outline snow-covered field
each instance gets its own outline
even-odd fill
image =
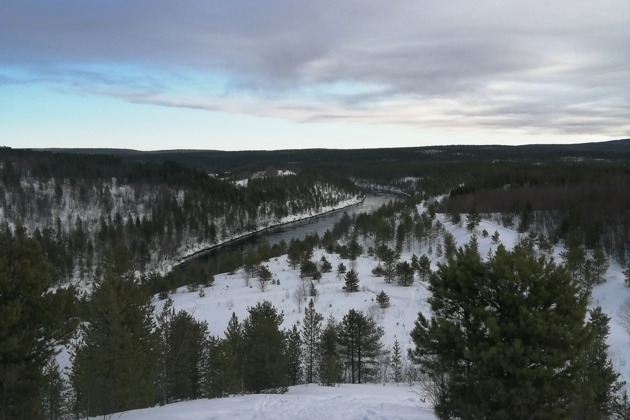
[[[212,400],[200,400],[124,413],[120,418],[125,420],[198,419],[323,419],[434,419],[430,407],[421,401],[418,386],[386,384],[353,385],[346,384],[331,388],[314,385],[291,387],[286,395],[251,395]],[[399,340],[404,360],[411,345],[410,334],[419,311],[428,316],[426,285],[417,278],[413,286],[405,287],[385,283],[382,277],[374,277],[370,271],[377,265],[377,261],[365,256],[358,259],[356,265],[360,280],[360,292],[348,294],[342,289],[343,279],[338,277],[335,270],[339,261],[351,268],[351,262],[317,249],[312,260],[318,261],[323,254],[332,263],[333,272],[323,274],[321,281],[315,283],[318,293],[315,308],[327,319],[330,314],[338,321],[352,308],[371,314],[385,330],[383,342],[386,349],[391,349],[395,340]],[[265,263],[280,284],[268,284],[264,293],[259,290],[256,277],[247,287],[244,273],[240,271],[233,275],[217,275],[213,286],[204,290],[202,294],[182,288],[171,296],[176,310],[187,310],[198,319],[207,321],[211,334],[222,337],[232,313],[236,313],[241,322],[247,315],[247,308],[263,300],[270,300],[284,315],[283,328],[289,328],[303,319],[305,302],[299,310],[293,293],[301,284],[298,270],[291,269],[284,256]],[[620,266],[612,261],[605,283],[594,288],[592,305],[600,304],[611,319],[610,356],[623,379],[630,382],[630,367],[626,363],[626,355],[630,349],[630,338],[618,321],[619,310],[625,299],[630,296],[630,289],[625,287]],[[518,234],[492,221],[483,220],[478,228],[479,252],[483,256],[496,249],[490,238],[495,231],[499,232],[501,243],[510,249],[518,240]],[[471,236],[464,227],[453,225],[438,214],[437,218],[454,235],[459,245],[466,243]],[[402,259],[410,260],[413,253],[419,256],[428,252],[428,247],[416,245],[404,250]],[[382,289],[389,295],[391,306],[383,311],[375,302],[375,297]],[[443,258],[437,258],[433,245],[433,268]],[[485,229],[490,234],[486,239],[480,233]],[[162,302],[156,300],[156,310],[160,310]]]

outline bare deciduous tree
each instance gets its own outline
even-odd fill
[[[300,283],[293,293],[293,300],[297,305],[298,309],[298,313],[301,313],[301,307],[303,302],[306,302],[307,297],[309,294],[309,288],[306,279],[301,279]]]

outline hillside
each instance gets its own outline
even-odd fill
[[[353,183],[346,179],[332,176],[274,170],[246,175],[252,178],[246,183],[218,179],[200,171],[169,161],[156,164],[126,162],[112,155],[78,155],[0,148],[0,224],[21,225],[40,242],[49,260],[56,268],[56,283],[81,283],[90,282],[106,248],[122,243],[133,253],[137,271],[165,273],[184,258],[199,251],[274,225],[322,213],[358,202],[363,197]]]
[[[387,357],[382,363],[378,382],[388,385],[344,385],[330,389],[314,385],[291,387],[286,395],[254,395],[224,399],[197,401],[127,413],[122,418],[129,420],[141,420],[147,418],[185,419],[193,416],[200,419],[231,418],[251,418],[270,419],[296,415],[303,419],[333,418],[432,418],[431,410],[421,403],[421,390],[418,385],[391,384]],[[406,359],[406,350],[412,346],[409,335],[419,311],[429,316],[426,285],[418,277],[410,288],[384,283],[383,278],[372,275],[371,271],[377,263],[375,259],[364,255],[357,259],[356,265],[360,280],[360,292],[348,294],[342,290],[343,283],[334,272],[324,274],[321,280],[315,284],[318,294],[314,307],[326,317],[331,316],[338,320],[351,308],[370,314],[386,332],[383,341],[385,349],[391,351],[394,341],[398,340],[401,344],[405,372],[412,375],[413,367]],[[262,293],[257,287],[255,277],[247,287],[245,274],[241,271],[233,275],[217,275],[213,287],[203,289],[202,297],[199,292],[190,292],[183,288],[171,295],[176,309],[187,311],[197,319],[206,321],[211,335],[222,337],[233,311],[242,320],[247,314],[247,308],[263,300],[270,300],[284,315],[283,328],[289,329],[293,324],[302,322],[304,314],[304,304],[299,308],[293,293],[301,284],[299,270],[290,269],[285,255],[265,263],[279,282]],[[627,382],[630,378],[630,366],[626,363],[629,346],[628,334],[620,324],[619,311],[625,300],[630,297],[630,289],[625,288],[620,266],[614,262],[606,275],[606,282],[594,288],[591,305],[601,305],[610,318],[609,355],[616,369]],[[497,248],[490,237],[483,237],[482,231],[499,233],[501,243],[510,249],[519,239],[519,233],[491,220],[482,220],[476,231],[479,235],[479,251],[482,256]],[[461,245],[469,241],[470,235],[466,228],[450,223],[443,213],[435,216]],[[426,243],[405,248],[401,260],[409,260],[414,253],[418,255],[430,252]],[[323,250],[316,250],[313,259],[317,260],[324,254],[334,267],[340,261],[350,266],[350,261],[328,254]],[[375,297],[383,289],[390,297],[391,306],[383,310],[376,305]],[[433,255],[432,268],[445,259]],[[553,251],[559,261],[563,248],[558,246]],[[160,309],[162,301],[155,299],[156,306]]]

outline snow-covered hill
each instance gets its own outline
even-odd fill
[[[434,420],[431,408],[420,402],[413,389],[407,385],[396,386],[392,385],[358,385],[344,384],[337,387],[326,387],[314,385],[291,386],[288,393],[281,395],[249,395],[218,399],[183,402],[160,407],[130,411],[113,417],[122,420],[217,420],[221,419],[240,420],[282,420],[289,419],[312,420]]]
[[[291,387],[286,395],[253,395],[223,399],[184,402],[160,408],[154,408],[125,413],[121,418],[126,420],[163,419],[281,419],[290,418],[313,419],[386,419],[400,418],[433,419],[430,407],[421,401],[419,387],[405,384],[387,384],[343,385],[333,388],[322,387],[315,385]],[[412,346],[410,334],[419,311],[429,316],[426,300],[428,296],[426,285],[417,278],[411,288],[385,283],[383,278],[372,275],[371,271],[377,264],[376,260],[365,255],[357,259],[356,266],[360,280],[360,292],[347,294],[342,288],[343,280],[334,272],[323,274],[321,281],[315,283],[318,294],[314,307],[327,318],[330,314],[338,321],[352,308],[372,315],[385,330],[383,341],[386,349],[391,349],[395,340],[399,341],[403,354],[405,368],[411,367],[406,358],[407,349]],[[222,274],[216,276],[214,285],[199,292],[190,292],[184,288],[171,295],[176,310],[187,310],[198,319],[207,321],[211,334],[222,337],[233,311],[241,322],[247,315],[247,308],[263,300],[270,300],[284,315],[283,327],[288,329],[303,320],[305,303],[301,302],[299,309],[293,292],[302,285],[298,270],[291,269],[284,256],[265,263],[280,283],[268,285],[264,292],[259,291],[255,277],[247,286],[244,273],[240,271],[233,275]],[[618,313],[625,299],[630,296],[630,289],[625,288],[620,266],[612,261],[605,283],[594,288],[591,305],[600,305],[611,318],[610,355],[618,371],[626,381],[630,381],[630,367],[626,363],[626,355],[630,349],[628,333],[619,324]],[[500,242],[510,249],[519,240],[518,233],[490,220],[483,220],[477,229],[480,255],[486,255],[498,247],[490,238],[495,231],[499,233]],[[454,236],[459,246],[470,240],[470,234],[465,228],[448,222],[442,214],[436,217]],[[403,250],[402,260],[410,260],[412,255],[428,254],[428,244],[415,245]],[[313,259],[318,261],[324,254],[335,268],[340,261],[350,268],[350,261],[341,259],[336,255],[326,254],[324,250],[316,250]],[[375,301],[376,294],[383,290],[389,295],[391,306],[384,310],[379,308]],[[444,258],[437,255],[433,244],[432,268]],[[385,362],[380,382],[389,382]],[[156,300],[158,312],[163,302]],[[562,250],[557,247],[554,251],[556,257]],[[485,230],[490,233],[485,237],[480,233]]]

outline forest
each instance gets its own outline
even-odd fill
[[[280,393],[301,382],[325,385],[387,381],[420,383],[430,394],[437,418],[531,418],[612,419],[630,419],[630,403],[607,355],[608,316],[586,306],[593,286],[601,282],[611,259],[625,267],[626,284],[630,287],[630,140],[595,145],[419,148],[402,150],[167,153],[118,151],[35,151],[0,148],[0,292],[0,419],[78,419],[185,400],[253,393]],[[373,261],[372,275],[393,287],[407,288],[420,281],[429,289],[431,317],[419,313],[409,339],[416,346],[404,354],[397,339],[386,356],[383,343],[384,329],[371,314],[349,307],[339,319],[326,319],[315,308],[322,275],[336,275],[346,294],[360,293],[359,257]],[[215,274],[239,271],[263,293],[279,281],[269,270],[270,261],[285,255],[288,269],[298,271],[302,286],[287,298],[297,303],[301,321],[283,329],[284,314],[266,299],[250,307],[242,320],[234,312],[220,337],[186,310],[175,311],[172,298],[181,285],[201,295],[213,285]],[[219,254],[220,263],[176,265],[192,250],[204,249],[295,216],[316,214],[345,202],[360,199],[366,188],[391,189],[407,196],[370,213],[342,217],[332,230],[272,247],[262,241],[253,251]],[[511,250],[503,248],[498,232],[476,231],[482,217],[520,232],[520,242]],[[470,231],[470,241],[460,247],[445,226],[445,219]],[[54,356],[61,346],[68,348],[73,362],[69,373],[60,369]],[[496,244],[492,255],[480,255],[477,242],[482,238]],[[383,311],[392,304],[384,289],[374,299]],[[563,246],[562,261],[555,263],[550,256],[554,245]]]

